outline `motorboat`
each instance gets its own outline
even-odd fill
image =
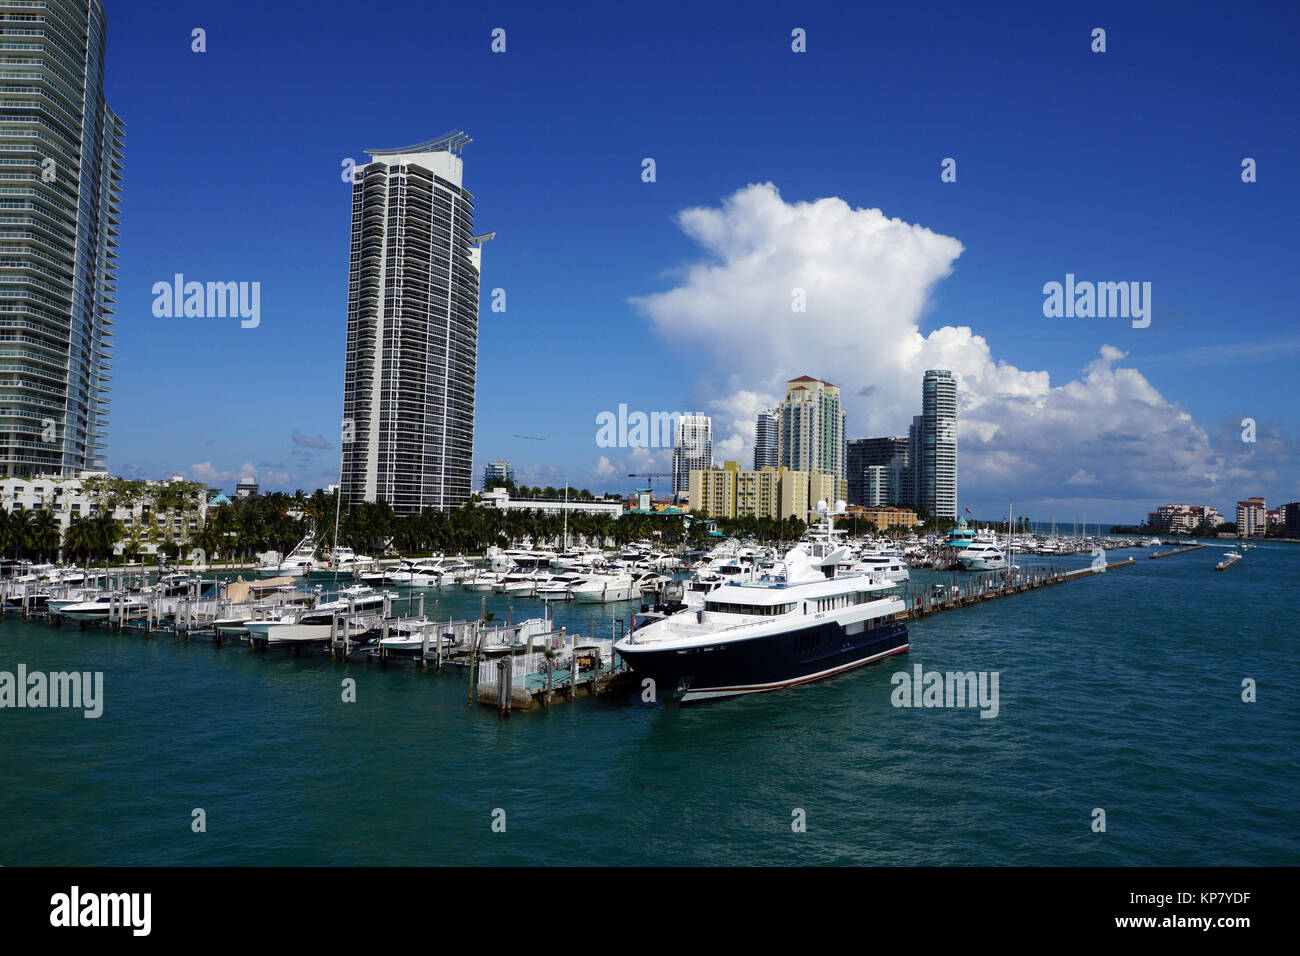
[[[114,592],[116,593],[102,593],[90,600],[64,605],[59,612],[62,616],[71,620],[91,622],[108,621],[111,613],[121,616],[125,619],[136,619],[143,618],[148,608],[147,602],[140,596],[128,593]]]
[[[340,627],[345,620],[354,629],[364,629],[367,617],[371,618],[383,613],[386,601],[396,595],[363,587],[348,588],[336,599],[306,610],[286,612],[277,617],[246,621],[244,626],[253,640],[264,641],[269,645],[312,643],[329,639],[338,622]]]
[[[263,561],[256,569],[258,575],[264,577],[288,575],[293,576],[307,576],[319,567],[315,554],[316,550],[316,538],[314,530],[309,532],[288,555],[282,558],[278,552],[268,552]]]
[[[981,531],[956,557],[964,571],[998,571],[1007,569],[1008,563],[1005,555],[991,532]]]
[[[573,587],[572,592],[574,601],[578,603],[610,603],[641,598],[640,587],[638,583],[639,577],[625,571],[593,575],[582,583]]]

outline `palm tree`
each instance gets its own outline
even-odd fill
[[[52,511],[41,510],[32,518],[30,532],[30,547],[39,554],[41,561],[48,556],[57,558],[62,535],[58,520]]]
[[[218,557],[225,542],[223,536],[217,532],[211,524],[206,524],[193,535],[192,544],[203,552],[206,558],[206,562],[210,567]]]
[[[6,528],[7,546],[13,549],[15,558],[21,557],[21,553],[29,549],[31,545],[32,531],[32,514],[25,510],[18,510],[11,514]]]
[[[104,512],[97,515],[90,519],[94,544],[93,551],[107,559],[112,553],[115,546],[122,537],[124,530],[123,524],[110,513]]]
[[[123,553],[129,560],[134,561],[139,555],[143,549],[144,543],[140,532],[138,528],[132,528],[129,535],[124,542]]]
[[[74,559],[81,557],[87,557],[94,552],[97,541],[94,526],[94,519],[86,518],[74,514],[70,524],[64,536],[64,547],[66,554]]]

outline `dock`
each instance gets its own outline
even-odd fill
[[[540,637],[540,643],[521,654],[478,660],[471,656],[470,700],[497,708],[500,715],[507,716],[515,709],[526,710],[536,707],[548,707],[558,700],[571,701],[584,692],[589,697],[605,694],[625,685],[630,669],[614,649],[614,639],[587,639],[565,634],[563,629]]]
[[[1050,567],[1040,567],[956,579],[950,584],[940,584],[942,590],[909,588],[905,594],[907,610],[894,616],[894,620],[904,621],[922,618],[937,612],[957,609],[1102,573],[1110,570],[1135,565],[1135,559],[1131,557],[1114,563],[1095,562],[1093,566],[1066,571]]]
[[[1200,544],[1192,545],[1165,552],[1157,553],[1151,553],[1148,557],[1153,560],[1167,557],[1198,550],[1205,548],[1208,545]]]

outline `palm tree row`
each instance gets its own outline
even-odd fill
[[[323,555],[333,547],[336,495],[319,490],[312,495],[276,493],[232,501],[208,511],[204,525],[187,536],[159,528],[155,520],[147,527],[127,527],[109,513],[74,518],[63,534],[52,511],[0,513],[0,554],[17,559],[55,560],[61,552],[65,559],[105,561],[118,549],[131,561],[151,542],[170,559],[188,559],[196,549],[207,564],[235,560],[246,563],[265,551],[288,552],[311,529],[315,528]],[[449,514],[432,509],[408,516],[397,515],[387,502],[363,503],[340,515],[339,541],[363,553],[382,553],[388,546],[407,554],[428,552],[479,553],[491,546],[552,545],[569,545],[613,547],[648,538],[667,548],[707,542],[706,525],[694,515],[689,522],[673,515],[571,513],[566,521],[562,515],[524,509],[504,510],[482,506],[476,498]],[[716,522],[719,531],[774,542],[798,539],[807,525],[799,520],[741,518]]]

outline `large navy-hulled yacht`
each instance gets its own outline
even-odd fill
[[[774,567],[755,580],[724,584],[706,594],[702,607],[691,607],[637,628],[614,646],[637,675],[654,679],[657,696],[687,702],[778,689],[830,676],[908,650],[908,627],[895,617],[907,610],[894,585],[878,572],[839,571],[836,566],[848,559],[848,550],[835,544],[832,511],[821,501],[816,512],[824,518],[820,538],[794,546]],[[844,504],[838,501],[835,512],[843,513]]]

